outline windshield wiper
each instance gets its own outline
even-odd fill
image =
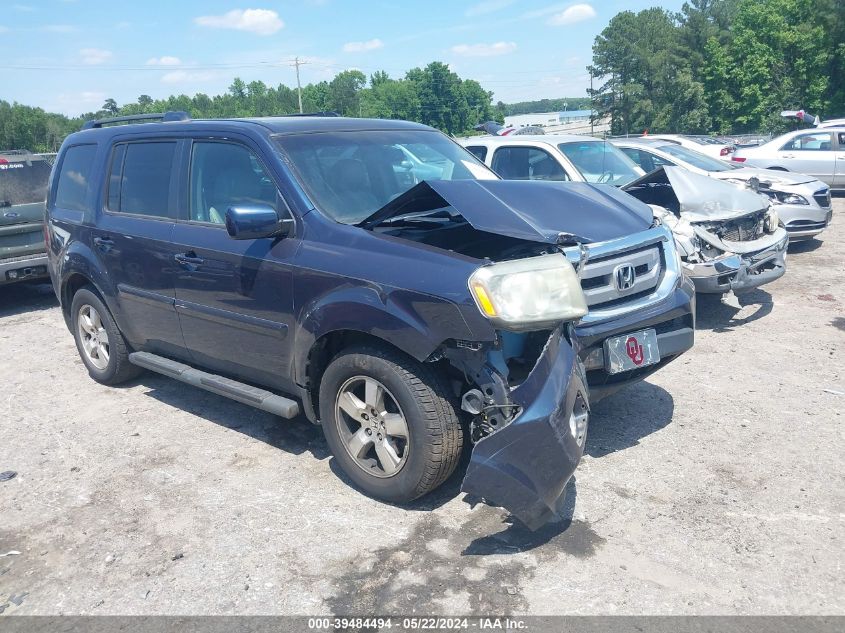
[[[451,213],[447,210],[442,208],[426,212],[416,212],[395,216],[382,221],[378,224],[381,226],[391,226],[399,224],[426,222],[431,222],[439,224],[446,222],[458,222],[456,214]]]

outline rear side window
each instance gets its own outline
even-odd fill
[[[108,194],[108,207],[110,211],[136,215],[164,218],[174,218],[170,202],[171,179],[177,144],[177,142],[148,142],[117,145],[112,153]]]
[[[540,148],[515,146],[498,148],[493,157],[492,169],[505,179],[520,180],[541,180],[564,181],[569,179],[560,164],[546,151]]]
[[[90,177],[97,148],[95,144],[76,145],[67,150],[62,161],[56,192],[55,206],[70,210],[87,211],[86,201],[90,182]]]
[[[484,162],[486,158],[487,154],[487,147],[483,146],[469,146],[465,148],[471,153],[477,157],[480,161]]]

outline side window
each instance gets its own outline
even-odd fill
[[[193,146],[190,175],[190,221],[224,224],[227,208],[237,205],[264,205],[278,208],[280,198],[275,185],[254,153],[247,148],[237,144],[218,142],[195,142]]]
[[[487,151],[487,147],[483,146],[467,146],[466,149],[482,162],[486,161]]]
[[[92,144],[73,146],[67,150],[62,161],[56,192],[55,206],[69,210],[86,211],[86,199],[88,192],[93,161],[96,154],[97,146]]]
[[[845,132],[840,132],[838,135],[839,149],[841,150],[845,150]]]
[[[170,201],[171,179],[177,144],[175,141],[162,142],[149,141],[117,145],[113,151],[110,168],[108,198],[108,210],[115,212],[161,218],[173,217]]]
[[[828,151],[832,150],[832,138],[830,133],[811,133],[798,136],[785,144],[781,149],[783,151]]]
[[[530,147],[515,147],[499,147],[493,156],[492,169],[505,179],[522,180],[541,180],[562,181],[569,180],[567,174],[556,160],[546,150]]]

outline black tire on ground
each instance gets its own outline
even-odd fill
[[[86,286],[81,288],[73,295],[70,314],[73,334],[79,354],[91,377],[99,383],[107,385],[116,385],[127,381],[140,375],[143,370],[129,362],[130,349],[113,318],[110,312],[93,287]],[[84,351],[80,333],[79,323],[80,311],[86,306],[90,306],[97,312],[108,335],[108,364],[102,369],[95,366]]]
[[[343,471],[365,494],[388,502],[405,503],[424,495],[441,485],[455,470],[461,454],[464,434],[446,383],[434,369],[392,349],[366,345],[342,350],[329,364],[322,377],[319,398],[321,423],[329,448]],[[408,431],[407,456],[397,472],[388,477],[379,477],[365,471],[346,449],[336,415],[336,405],[340,390],[348,380],[359,376],[373,378],[388,390],[404,415]]]

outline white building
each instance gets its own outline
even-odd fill
[[[540,126],[548,133],[602,134],[609,130],[609,119],[595,122],[591,127],[590,120],[592,110],[575,110],[569,111],[534,113],[506,116],[504,126],[519,128],[529,126]]]

